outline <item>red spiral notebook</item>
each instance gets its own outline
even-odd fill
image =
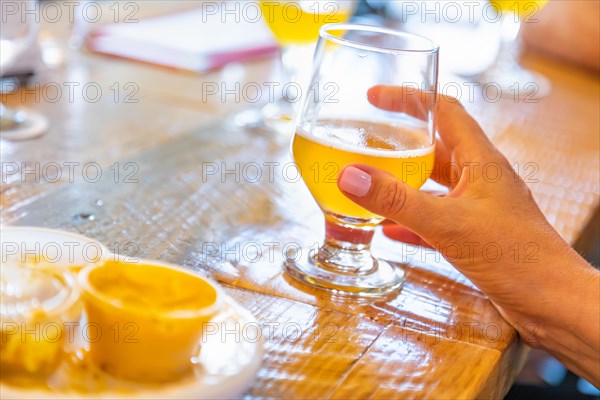
[[[196,72],[201,72],[221,67],[231,62],[246,60],[275,53],[277,49],[277,45],[263,20],[252,21],[241,18],[226,18],[224,23],[221,13],[205,14],[202,8],[199,8],[141,20],[135,23],[107,24],[91,34],[87,42],[89,48],[96,52],[163,66]]]

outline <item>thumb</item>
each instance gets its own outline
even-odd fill
[[[345,167],[340,173],[338,180],[338,187],[348,198],[366,209],[379,215],[392,220],[406,227],[426,240],[435,239],[444,229],[447,215],[451,215],[444,209],[446,205],[443,199],[420,191],[406,184],[389,173],[368,165],[354,164]]]

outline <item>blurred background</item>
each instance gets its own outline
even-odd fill
[[[54,73],[68,69],[72,60],[89,51],[200,74],[208,71],[219,70],[218,79],[225,81],[238,80],[244,69],[244,62],[254,58],[276,57],[279,48],[284,46],[274,26],[270,26],[255,15],[246,1],[228,1],[230,14],[217,10],[226,2],[174,1],[41,1],[35,3],[43,15],[35,23],[37,31],[35,40],[27,43],[27,48],[8,61],[11,38],[2,37],[1,91],[8,94],[23,84],[33,85],[51,81]],[[586,53],[579,50],[582,40],[592,47],[597,46],[598,37],[585,36],[573,44],[576,55],[557,40],[550,50],[545,44],[549,31],[543,31],[545,24],[552,23],[552,32],[569,36],[563,25],[581,24],[581,33],[586,34],[587,21],[576,16],[586,15],[586,10],[577,8],[584,3],[597,4],[596,0],[581,2],[553,0],[528,1],[529,8],[504,6],[503,2],[434,0],[418,1],[361,0],[352,4],[352,22],[387,26],[429,37],[440,44],[440,91],[457,97],[470,108],[469,96],[494,96],[485,91],[486,87],[510,96],[529,96],[533,101],[542,98],[552,90],[550,83],[541,75],[528,72],[526,68],[527,52],[543,52],[559,62],[576,62],[583,69],[597,75],[597,60],[577,56]],[[541,395],[550,398],[598,398],[600,392],[588,383],[567,371],[558,361],[542,351],[534,350],[507,399],[518,399]],[[599,265],[600,220],[597,213],[575,246],[593,265]],[[272,81],[291,80],[294,76],[285,76],[286,58],[280,63],[274,63],[270,73]],[[485,130],[491,137],[510,123],[498,115]],[[69,75],[76,82],[84,71],[72,70]],[[472,108],[468,110],[474,114],[494,111],[491,105],[487,110]],[[9,1],[2,0],[3,14],[10,14]],[[559,10],[557,4],[572,4],[567,13]],[[591,13],[592,24],[598,24],[598,15]],[[3,108],[3,117],[13,117]],[[579,19],[575,22],[568,20],[574,16]],[[552,20],[558,12],[560,20]]]

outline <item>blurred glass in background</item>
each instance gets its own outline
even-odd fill
[[[493,13],[491,18],[486,18],[485,1],[465,1],[438,0],[422,2],[412,1],[392,1],[388,3],[386,10],[388,16],[400,23],[400,28],[406,31],[425,36],[437,42],[440,46],[440,69],[444,75],[449,73],[464,77],[475,77],[492,66],[496,58],[500,47],[499,34],[500,28]]]
[[[37,4],[34,0],[0,0],[0,77],[2,77],[2,93],[14,90],[19,86],[21,78],[26,80],[34,67],[21,58],[24,55],[35,57],[37,48],[38,26],[38,20],[36,12]],[[4,104],[0,104],[0,138],[7,140],[20,140],[33,138],[42,135],[46,131],[48,124],[47,119],[42,115],[29,109],[8,107]]]
[[[312,58],[320,28],[325,24],[346,22],[353,15],[357,1],[353,0],[259,0],[263,19],[279,44],[281,49],[281,82],[295,86],[293,91],[288,90],[274,102],[268,104],[259,110],[255,111],[251,110],[237,115],[236,122],[241,125],[275,129],[285,133],[291,133],[294,127],[293,120],[297,111],[297,106],[308,81],[311,70]]]
[[[440,46],[440,84],[443,92],[444,83],[465,80],[474,81],[483,85],[492,85],[504,94],[519,98],[523,97],[538,98],[546,96],[550,91],[551,86],[548,80],[539,74],[523,69],[519,64],[521,49],[520,31],[523,24],[536,23],[539,13],[548,0],[482,0],[476,1],[454,0],[430,0],[426,1],[400,0],[385,1],[379,0],[364,0],[359,10],[376,13],[383,17],[384,24],[427,37],[437,42]]]

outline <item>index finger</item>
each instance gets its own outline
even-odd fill
[[[389,111],[405,113],[422,120],[426,120],[432,111],[437,107],[437,118],[435,122],[441,138],[450,151],[460,150],[458,156],[459,162],[477,159],[494,148],[490,141],[476,121],[467,113],[458,100],[450,96],[420,90],[413,87],[377,85],[369,89],[367,93],[369,102],[379,108]]]

